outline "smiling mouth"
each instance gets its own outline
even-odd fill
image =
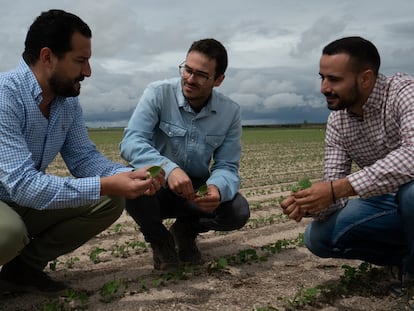
[[[197,89],[197,86],[193,84],[188,83],[184,83],[184,87],[190,90],[194,90]]]
[[[337,100],[339,98],[336,96],[328,95],[330,96],[324,96],[326,97],[326,101],[330,102],[331,101]]]

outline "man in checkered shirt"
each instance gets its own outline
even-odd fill
[[[82,79],[91,75],[89,60],[91,53],[91,30],[79,17],[61,10],[50,10],[41,14],[30,27],[26,37],[24,52],[17,69],[0,74],[0,264],[2,268],[0,274],[0,293],[24,291],[60,292],[66,289],[66,284],[51,279],[43,270],[47,263],[61,255],[72,251],[109,226],[119,217],[125,207],[124,197],[133,198],[144,194],[154,195],[164,182],[163,174],[158,178],[147,178],[147,168],[135,171],[119,163],[112,162],[100,153],[89,139],[78,98]],[[59,152],[73,176],[63,177],[47,174],[46,169]]]
[[[281,205],[285,213],[292,219],[299,221],[306,215],[314,216],[314,220],[307,227],[305,233],[305,243],[311,252],[321,257],[357,259],[380,265],[397,265],[403,267],[405,280],[414,275],[414,185],[413,181],[414,177],[414,77],[399,73],[387,77],[379,73],[380,57],[376,48],[371,42],[359,37],[347,37],[331,42],[323,50],[320,62],[321,92],[326,98],[328,108],[332,110],[327,123],[324,169],[324,181],[316,183],[311,187],[294,193],[283,201]],[[359,171],[352,170],[352,162],[359,166]]]

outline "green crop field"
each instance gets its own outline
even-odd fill
[[[269,128],[245,128],[242,137],[243,150],[242,159],[240,165],[240,175],[242,179],[242,187],[253,187],[280,183],[293,182],[303,178],[316,179],[321,178],[323,161],[325,129],[321,128],[301,129]]]
[[[322,172],[325,130],[322,126],[315,128],[295,128],[263,127],[247,127],[243,129],[242,143],[243,149],[242,157],[240,165],[240,174],[242,181],[242,188],[257,187],[282,183],[294,182],[301,178],[320,179]],[[109,129],[89,129],[89,134],[91,139],[96,145],[99,150],[109,158],[116,161],[122,161],[119,155],[119,144],[122,138],[123,128],[111,128]],[[50,165],[49,172],[60,175],[68,175],[60,156]]]
[[[189,266],[167,273],[154,273],[152,253],[137,225],[126,212],[110,227],[71,253],[63,255],[49,264],[48,269],[52,275],[70,282],[77,291],[68,292],[68,297],[51,300],[41,296],[30,296],[30,303],[19,296],[11,296],[0,302],[0,310],[85,310],[92,306],[94,310],[160,310],[229,310],[228,306],[237,306],[237,310],[326,310],[326,306],[333,306],[332,310],[342,310],[350,305],[372,306],[371,310],[391,310],[392,300],[388,299],[388,288],[393,279],[388,278],[385,270],[381,273],[367,264],[348,260],[320,258],[307,251],[303,243],[303,233],[311,218],[306,218],[298,223],[289,219],[280,208],[280,200],[287,196],[302,179],[308,179],[312,182],[322,179],[325,127],[313,125],[305,127],[244,127],[242,141],[243,152],[240,164],[241,192],[249,202],[251,214],[248,222],[238,230],[219,232],[212,230],[199,235],[198,244],[207,264],[199,266]],[[116,161],[122,161],[119,155],[119,144],[122,138],[123,128],[112,129],[89,129],[90,138],[107,157]],[[69,175],[62,160],[59,156],[49,167],[49,172],[63,176]],[[164,219],[167,228],[173,223],[174,219]],[[370,271],[375,272],[371,278]]]

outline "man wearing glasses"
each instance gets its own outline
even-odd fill
[[[241,153],[241,136],[242,132],[240,108],[234,101],[214,90],[224,81],[227,64],[227,51],[221,43],[213,39],[203,39],[193,43],[187,53],[186,59],[179,67],[180,77],[151,83],[145,90],[124,132],[124,136],[120,145],[122,157],[136,168],[156,163],[164,168],[166,174],[167,186],[159,191],[157,195],[128,200],[126,206],[128,212],[140,227],[146,241],[150,243],[153,250],[154,268],[160,270],[175,268],[184,263],[203,264],[202,258],[195,241],[198,234],[209,230],[224,231],[236,230],[244,226],[250,215],[249,205],[245,198],[239,193],[240,181],[238,170]],[[165,218],[177,218],[168,231],[163,223]],[[199,190],[207,185],[206,194]]]

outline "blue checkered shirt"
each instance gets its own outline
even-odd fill
[[[117,172],[126,170],[122,164],[112,162],[101,154],[90,140],[87,131],[82,115],[82,111],[77,97],[66,98],[62,97],[55,98],[51,105],[50,117],[46,119],[38,108],[42,98],[42,91],[33,73],[22,58],[16,70],[0,74],[0,200],[5,202],[38,209],[51,209],[76,207],[97,202],[100,198],[100,177],[112,175]],[[59,177],[44,173],[46,169],[59,152],[72,175],[67,177]]]

